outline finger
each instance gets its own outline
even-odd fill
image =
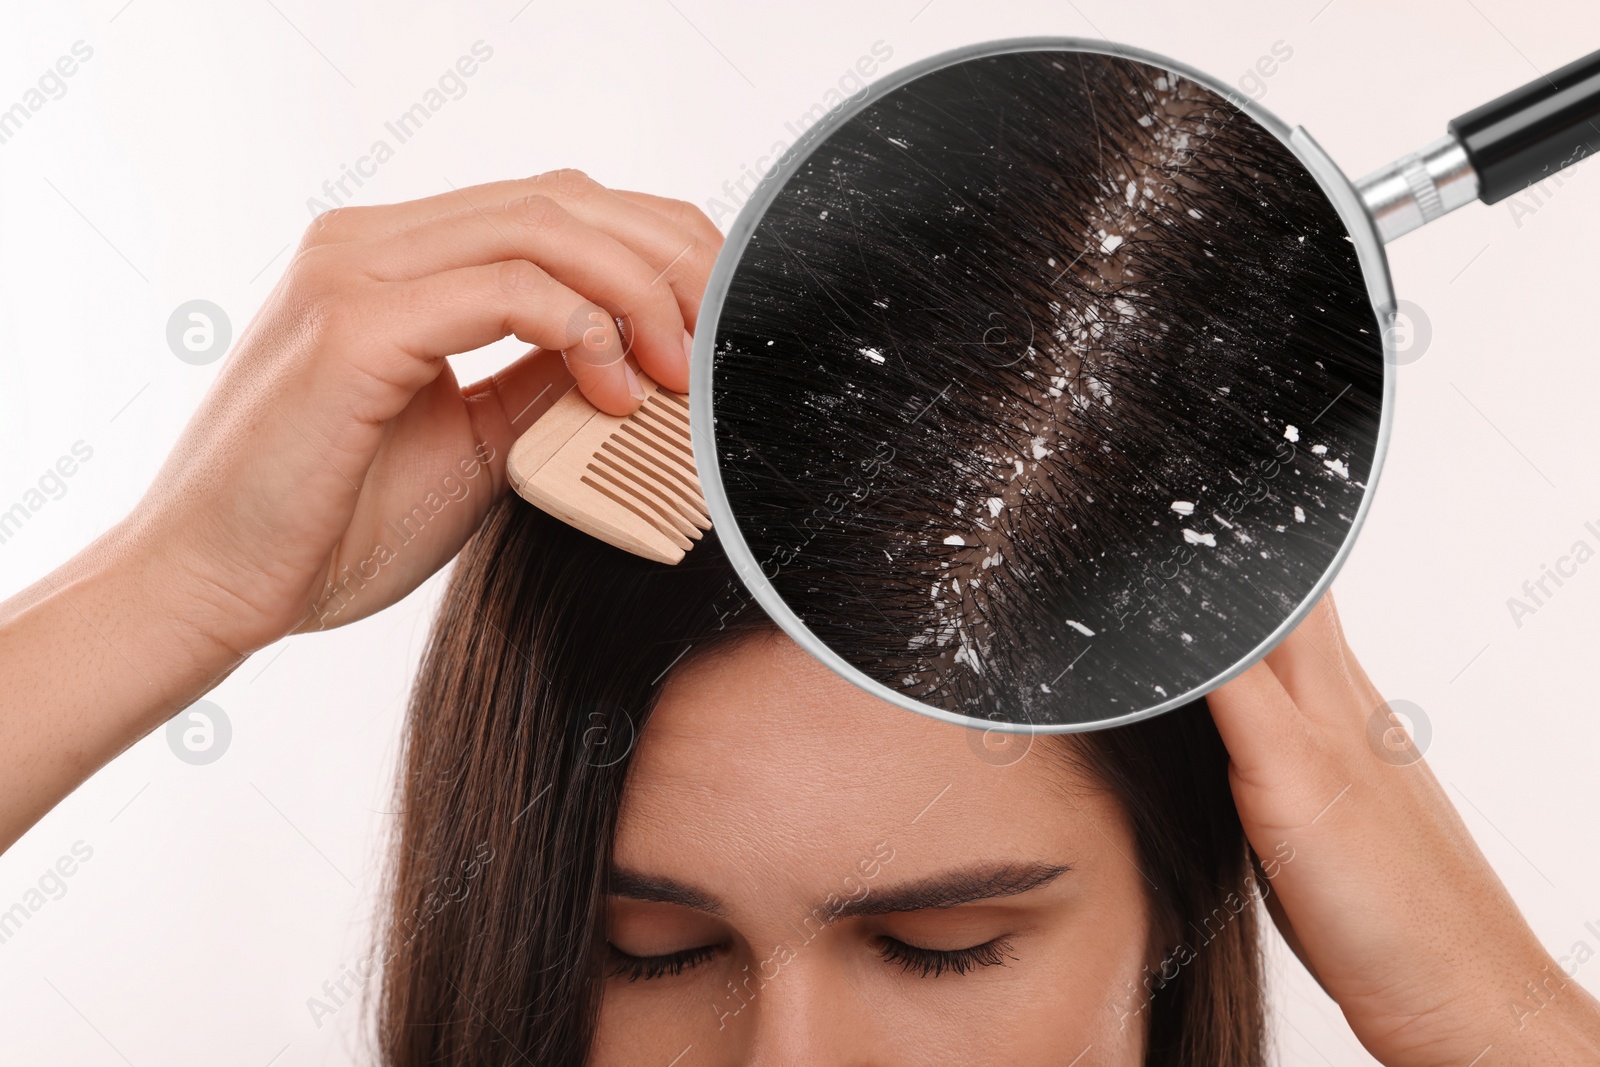
[[[383,286],[378,313],[391,322],[413,362],[433,361],[488,344],[509,334],[545,349],[562,350],[568,370],[591,403],[608,413],[625,416],[639,405],[637,378],[627,366],[622,338],[607,312],[528,261],[519,259],[462,268]]]
[[[1338,622],[1331,591],[1324,594],[1294,631],[1304,639],[1299,646],[1300,651],[1320,658],[1327,669],[1344,678],[1352,678],[1348,661],[1349,650]]]
[[[1317,730],[1311,725],[1265,663],[1258,663],[1234,680],[1205,697],[1230,758],[1229,779],[1236,806],[1247,836],[1258,855],[1275,854],[1283,843],[1307,840],[1304,835],[1337,830],[1341,819],[1327,816],[1345,801],[1354,783]]]
[[[476,197],[448,216],[469,219],[476,214],[492,225],[501,226],[500,215],[535,195],[548,195],[575,218],[608,235],[637,254],[656,272],[656,280],[670,287],[686,326],[692,334],[721,235],[717,235],[717,245],[708,245],[695,231],[682,226],[666,212],[631,200],[573,171],[578,178],[566,180],[559,189],[546,185],[545,190],[503,199]],[[395,271],[402,276],[418,276],[426,268],[408,267],[403,261]],[[660,198],[650,198],[685,208],[688,213],[698,215],[693,206]],[[514,246],[518,235],[515,228],[507,228],[506,237]],[[700,215],[703,225],[716,235],[715,229]],[[447,216],[442,215],[427,221],[436,222]]]
[[[1315,738],[1298,706],[1266,662],[1258,662],[1234,679],[1206,696],[1205,700],[1229,754],[1233,774],[1255,787],[1272,790],[1292,782],[1316,757]]]
[[[1312,720],[1332,732],[1347,734],[1353,721],[1364,718],[1373,709],[1364,707],[1369,701],[1363,675],[1353,668],[1353,656],[1339,626],[1330,595],[1325,595],[1297,628],[1266,657],[1266,661],[1297,705]]]
[[[613,192],[578,169],[565,168],[525,178],[485,183],[397,204],[343,207],[318,215],[307,234],[324,243],[367,240],[395,234],[440,217],[462,211],[503,204],[535,194],[548,195],[570,206],[594,194],[596,190]],[[721,233],[699,209],[684,201],[643,193],[625,192],[618,198],[649,212],[705,244],[714,256],[724,240]]]
[[[555,198],[575,216],[618,240],[641,256],[673,291],[688,330],[694,332],[702,297],[722,238],[702,215],[689,204],[655,196],[641,203],[586,178],[583,183],[569,181],[567,190]],[[704,225],[698,229],[681,223],[678,216],[698,216]],[[687,211],[674,213],[647,201],[676,205]],[[706,241],[705,228],[715,237],[715,242]]]
[[[590,180],[579,170],[563,169],[528,177],[454,188],[447,192],[400,203],[342,207],[320,214],[312,225],[322,243],[338,243],[371,239],[398,233],[433,219],[485,204],[501,204],[539,192],[556,196],[571,183]]]
[[[1344,631],[1341,616],[1331,590],[1322,598],[1326,606],[1331,630],[1330,641],[1335,642],[1341,650],[1343,664],[1358,689],[1376,695],[1378,691],[1354,652]]]
[[[720,251],[725,239],[723,234],[702,210],[689,202],[631,190],[612,190],[617,196],[662,215],[698,239],[715,252]]]
[[[644,194],[619,195],[576,169],[563,169],[524,179],[483,184],[400,204],[346,207],[323,213],[315,219],[302,244],[374,243],[448,216],[479,214],[537,194],[551,197],[582,219],[630,247],[661,275],[673,294],[688,330],[693,331],[711,267],[723,236],[703,213],[687,202]],[[384,280],[421,275],[422,269],[378,272]]]
[[[1280,935],[1302,965],[1321,986],[1322,982],[1300,937],[1286,911],[1280,894],[1269,889],[1262,898],[1265,907]],[[1251,856],[1259,885],[1271,886],[1272,876],[1266,870],[1258,856]]]
[[[489,466],[497,492],[506,485],[505,472],[506,458],[517,439],[576,383],[559,351],[534,348],[508,366],[461,390],[476,441],[487,441],[493,451]]]
[[[666,387],[680,392],[688,390],[688,337],[675,294],[660,270],[654,270],[639,254],[606,233],[588,225],[551,197],[533,196],[490,210],[461,212],[440,217],[363,250],[360,261],[369,272],[382,279],[411,278],[514,258],[528,260],[574,291],[581,293],[627,323],[627,341],[642,366]]]

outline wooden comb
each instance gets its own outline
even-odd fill
[[[511,487],[523,498],[571,526],[636,555],[674,565],[712,525],[694,465],[687,397],[663,389],[641,371],[636,373],[646,396],[637,411],[623,418],[600,412],[572,385],[515,443],[506,462]]]

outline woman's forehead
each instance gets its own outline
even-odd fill
[[[964,862],[1064,862],[1067,852],[1075,864],[1108,851],[1129,836],[1117,804],[1087,783],[1077,783],[1054,738],[1037,738],[1031,747],[997,758],[977,731],[907,712],[871,696],[834,674],[781,634],[744,641],[685,665],[670,679],[634,753],[617,835],[616,864],[630,869],[685,872],[705,881],[759,889],[777,876],[822,884],[859,870],[861,858],[892,849],[902,876],[919,878]]]

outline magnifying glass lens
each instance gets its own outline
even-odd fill
[[[1067,729],[1148,715],[1206,691],[1263,644],[1314,591],[1351,533],[1377,453],[1384,378],[1383,339],[1350,235],[1322,187],[1282,140],[1214,89],[1150,63],[1087,51],[1048,49],[968,58],[901,83],[787,158],[729,236],[742,244],[717,317],[711,380],[716,477],[738,536],[722,536],[788,631],[854,679],[939,716]]]

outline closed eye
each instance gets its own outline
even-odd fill
[[[1008,960],[1016,960],[1010,953],[1010,940],[1003,936],[968,948],[944,950],[922,948],[891,937],[880,935],[877,939],[877,946],[880,956],[887,962],[899,965],[906,973],[914,973],[920,978],[937,977],[947,972],[964,975],[978,968],[1005,965]]]
[[[629,982],[675,976],[711,960],[725,946],[719,945],[701,946],[661,955],[647,956],[634,956],[608,944],[609,974],[614,977],[626,978]]]

